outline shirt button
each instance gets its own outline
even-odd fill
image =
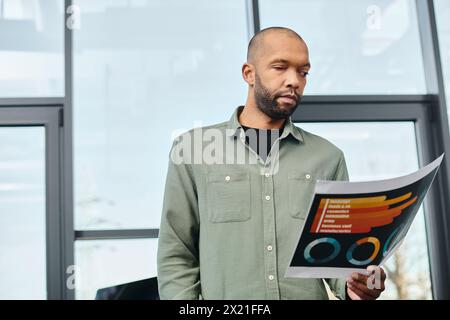
[[[265,173],[265,177],[268,177],[266,178],[270,177],[270,174],[269,173]]]
[[[226,181],[230,181],[231,177],[230,179],[230,176],[226,176],[225,179]]]
[[[268,279],[272,281],[273,279],[274,281],[274,276],[273,275],[269,275],[268,278]]]
[[[271,199],[270,196],[266,195],[268,196],[265,196],[265,199],[268,201]]]
[[[274,248],[270,245],[268,245],[267,248],[268,251],[272,251],[273,249]]]
[[[310,174],[306,174],[305,177],[308,181],[311,177]]]

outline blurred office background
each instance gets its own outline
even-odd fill
[[[156,276],[156,253],[168,154],[174,134],[199,126],[227,120],[236,106],[244,104],[247,88],[241,76],[241,66],[245,60],[247,43],[255,31],[271,26],[287,26],[298,32],[308,44],[312,66],[303,101],[293,118],[300,127],[329,139],[345,152],[351,181],[383,179],[411,173],[443,152],[450,152],[449,118],[446,106],[450,106],[450,1],[445,0],[67,0],[0,0],[0,299],[94,299],[97,289]],[[401,249],[387,264],[388,284],[382,299],[441,299],[450,297],[450,277],[447,266],[450,262],[450,222],[449,161],[445,159],[438,176]]]

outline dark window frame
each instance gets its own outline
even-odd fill
[[[445,95],[434,7],[432,0],[416,0],[416,4],[427,91],[433,94],[419,95],[353,95],[331,96],[305,96],[302,100],[302,105],[293,116],[294,122],[317,121],[414,121],[418,144],[419,160],[421,165],[428,163],[443,152],[450,156],[450,138]],[[65,85],[65,96],[61,98],[0,98],[0,108],[35,108],[37,120],[39,116],[39,107],[52,107],[59,112],[59,140],[48,142],[58,145],[58,166],[51,167],[46,174],[59,181],[57,191],[54,185],[47,197],[47,206],[60,214],[51,219],[47,219],[47,230],[56,227],[60,245],[47,247],[49,258],[48,283],[48,299],[74,299],[76,293],[66,285],[74,278],[69,268],[74,265],[74,248],[76,240],[125,239],[147,238],[154,239],[158,237],[158,229],[98,230],[74,230],[73,139],[73,73],[72,30],[66,27],[66,22],[70,15],[65,9],[64,29]],[[430,257],[433,297],[437,299],[450,299],[450,275],[447,267],[450,263],[450,183],[450,157],[446,156],[425,203],[428,246]],[[260,29],[260,22],[258,0],[246,0],[248,33],[249,38]],[[72,0],[64,0],[66,9],[72,4]]]

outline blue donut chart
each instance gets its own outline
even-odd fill
[[[378,239],[374,237],[367,237],[359,240],[352,244],[348,250],[346,255],[347,259],[351,264],[359,266],[366,265],[373,261],[376,257],[379,251],[380,247],[380,243]],[[372,254],[368,259],[364,260],[358,260],[353,257],[353,252],[356,248],[365,243],[370,243],[374,245],[374,250]]]
[[[305,249],[304,253],[304,257],[307,262],[314,264],[319,264],[328,262],[332,260],[339,254],[341,247],[341,246],[338,241],[333,238],[328,237],[324,237],[324,238],[317,239],[308,244]],[[328,256],[324,258],[320,259],[316,259],[311,256],[311,250],[317,245],[322,243],[327,243],[332,245],[334,249],[332,253]]]

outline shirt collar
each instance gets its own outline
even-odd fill
[[[227,135],[231,136],[236,137],[240,135],[242,126],[239,121],[239,114],[243,111],[244,106],[239,106],[234,112],[228,123],[227,129]],[[300,142],[303,142],[303,136],[301,130],[293,124],[291,117],[289,117],[286,121],[283,132],[280,139],[283,139],[289,135],[291,135]]]

